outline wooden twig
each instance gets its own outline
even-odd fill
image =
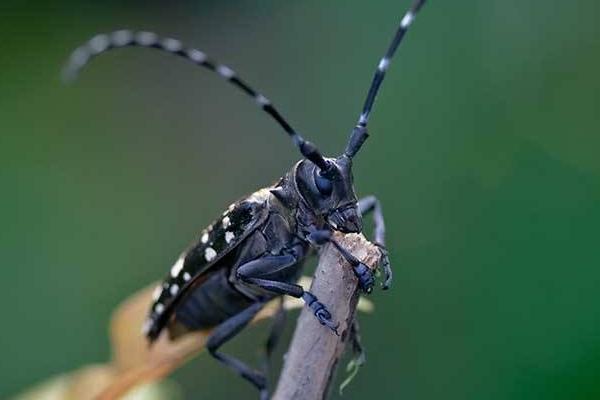
[[[283,369],[272,400],[322,400],[326,398],[337,365],[347,343],[359,295],[356,278],[350,266],[333,246],[326,246],[322,251],[313,282],[310,290],[321,302],[327,306],[336,321],[340,324],[338,328],[339,336],[337,336],[327,328],[319,324],[311,311],[305,307],[299,316],[291,344],[286,356]],[[380,258],[380,252],[378,248],[366,240],[364,236],[356,234],[340,235],[335,237],[344,247],[370,267],[375,268]]]

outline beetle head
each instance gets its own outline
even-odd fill
[[[353,188],[352,161],[346,154],[334,159],[326,158],[329,165],[327,172],[325,173],[309,160],[302,160],[296,165],[294,173],[296,190],[305,202],[317,216],[323,217],[328,224],[334,229],[345,233],[358,232],[362,231],[362,220],[357,207],[357,198]]]

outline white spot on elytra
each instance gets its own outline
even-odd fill
[[[154,308],[156,313],[161,314],[164,310],[165,307],[164,306],[162,303],[157,303]]]
[[[403,28],[405,29],[409,27],[414,20],[415,16],[413,12],[410,11],[406,13],[401,22],[401,28]]]
[[[171,269],[171,275],[174,279],[175,278],[178,276],[182,269],[184,264],[184,257],[180,257],[176,262]]]
[[[177,284],[173,284],[170,288],[170,292],[172,296],[176,295],[179,290],[179,286]]]
[[[228,211],[233,211],[235,208],[236,204],[234,203],[230,204],[228,207]]]
[[[147,335],[149,332],[151,328],[152,324],[152,320],[148,318],[143,323],[141,331],[142,335]]]
[[[206,232],[202,235],[201,239],[201,243],[206,244],[208,242],[209,236],[207,232]]]
[[[232,232],[231,231],[227,231],[226,233],[225,231],[225,240],[228,244],[229,243],[235,238],[235,234]]]
[[[227,229],[231,224],[230,218],[227,216],[225,216],[222,221],[222,224],[223,228]]]
[[[216,70],[218,74],[227,79],[228,79],[232,78],[235,74],[235,72],[231,69],[228,67],[224,65],[220,65],[216,67]]]
[[[183,280],[186,282],[190,280],[191,279],[191,275],[187,272],[184,272],[183,276]]]
[[[384,57],[385,58],[382,58],[378,66],[378,68],[381,72],[385,72],[388,68],[390,63],[390,61],[388,58]]]
[[[211,247],[207,247],[205,250],[204,254],[206,261],[210,262],[211,261],[215,258],[217,254],[215,250]]]
[[[152,296],[153,301],[157,301],[162,293],[162,286],[158,285],[154,290]]]

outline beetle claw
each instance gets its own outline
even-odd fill
[[[380,263],[380,268],[384,271],[385,278],[381,285],[382,290],[387,290],[390,288],[392,281],[392,273],[388,250],[384,245],[378,244],[375,245],[379,248],[381,254]]]
[[[360,261],[354,268],[353,266],[354,272],[358,279],[359,285],[362,291],[368,294],[372,292],[372,290],[374,283],[374,274],[372,270],[367,266]]]
[[[307,291],[302,296],[307,305],[313,312],[320,324],[326,326],[334,332],[339,336],[337,329],[339,327],[339,323],[335,325],[332,321],[332,315],[327,309],[325,305],[319,301],[318,302],[317,298],[311,293]]]
[[[320,304],[323,308],[319,309],[315,314],[315,315],[320,323],[320,324],[325,326],[332,330],[335,334],[339,336],[337,329],[339,327],[339,323],[335,324],[332,321],[332,317],[330,313],[324,306],[325,305]]]

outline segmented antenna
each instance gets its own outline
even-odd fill
[[[366,129],[371,111],[380,87],[394,55],[404,36],[413,22],[418,12],[424,4],[426,0],[416,0],[403,17],[392,41],[383,57],[380,61],[376,70],[357,124],[352,133],[345,152],[347,156],[352,157],[357,153],[364,142],[367,138],[368,134]]]
[[[210,60],[204,52],[193,48],[187,48],[178,40],[170,38],[163,38],[154,33],[142,31],[136,32],[128,30],[120,30],[110,33],[97,35],[74,51],[63,70],[63,79],[68,82],[74,81],[81,69],[95,57],[112,49],[124,47],[144,47],[158,49],[181,57],[191,62],[214,72],[254,99],[258,106],[274,119],[291,137],[293,141],[303,155],[325,172],[331,170],[331,165],[323,157],[315,145],[305,139],[297,132],[291,126],[268,99],[239,78],[235,72],[227,66]]]

